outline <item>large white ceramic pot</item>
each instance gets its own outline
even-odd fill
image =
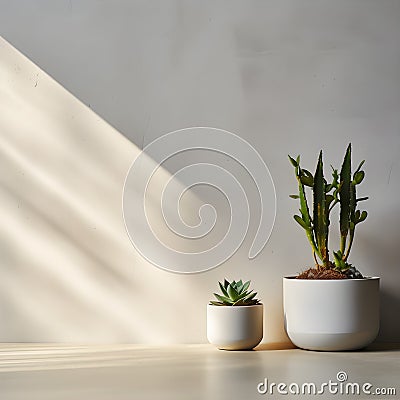
[[[283,285],[285,329],[291,341],[298,347],[309,350],[332,351],[354,350],[365,347],[375,339],[379,330],[379,278],[375,277],[360,279],[318,280],[294,279],[296,277],[284,277]]]
[[[246,306],[221,306],[207,305],[207,335],[208,341],[220,349],[229,350],[249,350],[255,347],[261,342],[263,335],[263,304]]]

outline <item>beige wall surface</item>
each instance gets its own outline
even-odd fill
[[[399,341],[400,277],[397,250],[400,240],[400,24],[400,2],[396,1],[213,1],[44,1],[0,0],[0,111],[0,341],[119,342],[144,343],[205,343],[205,312],[207,302],[223,277],[250,279],[265,305],[265,342],[288,341],[283,329],[281,280],[283,276],[298,272],[313,262],[305,236],[292,218],[297,206],[288,196],[295,190],[295,181],[286,154],[301,154],[304,165],[313,168],[318,151],[323,148],[327,164],[339,165],[348,141],[353,143],[355,162],[365,158],[366,179],[360,191],[371,199],[363,205],[370,212],[367,221],[359,228],[350,260],[366,274],[382,277],[382,316],[380,341]],[[273,232],[264,250],[253,261],[246,258],[257,224],[253,214],[248,237],[231,259],[209,272],[188,275],[169,273],[150,264],[133,247],[125,230],[121,206],[124,181],[132,161],[146,144],[166,133],[189,126],[210,126],[232,131],[255,147],[268,166],[276,187],[277,213]],[[250,206],[257,208],[256,193],[248,186]],[[195,195],[185,210],[190,211],[199,199]],[[168,168],[160,172],[162,180],[169,180]]]

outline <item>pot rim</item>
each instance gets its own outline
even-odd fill
[[[296,279],[298,275],[289,275],[282,278],[285,280],[295,280],[299,282],[346,282],[363,281],[376,280],[380,280],[380,277],[376,276],[367,276],[362,278],[350,279]]]
[[[252,305],[234,306],[229,306],[225,305],[219,306],[211,304],[207,304],[208,307],[219,308],[236,309],[243,309],[256,307],[263,306],[263,303],[259,303],[259,304]]]

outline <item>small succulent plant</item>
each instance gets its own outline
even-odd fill
[[[261,303],[256,297],[257,293],[250,289],[249,291],[250,281],[243,283],[242,280],[229,282],[229,281],[225,279],[223,284],[219,281],[219,285],[221,292],[221,294],[214,293],[214,295],[218,301],[210,301],[210,305],[221,306],[243,306],[256,305]]]
[[[289,159],[295,170],[295,174],[298,182],[298,194],[291,195],[292,198],[299,199],[300,207],[300,214],[293,217],[305,231],[312,249],[317,269],[333,270],[350,278],[362,278],[361,273],[349,263],[348,259],[354,238],[356,226],[367,218],[367,212],[358,209],[359,203],[369,198],[356,196],[356,187],[363,181],[365,174],[362,168],[364,161],[360,163],[354,173],[352,173],[351,150],[351,144],[349,144],[346,151],[340,172],[332,166],[332,181],[328,183],[324,176],[321,150],[314,175],[300,166],[300,155],[295,159],[289,156]],[[328,248],[328,240],[330,224],[330,214],[336,203],[340,205],[339,217],[340,239],[340,249],[333,252],[333,260],[331,260]],[[305,187],[311,188],[313,196],[312,208],[310,212]]]

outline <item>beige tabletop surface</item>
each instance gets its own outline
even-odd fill
[[[400,399],[400,344],[375,344],[361,351],[328,353],[301,350],[278,344],[262,344],[254,351],[231,352],[218,350],[208,344],[163,346],[126,345],[19,344],[0,344],[0,400],[32,399],[45,400],[116,399],[151,399],[192,400],[196,399],[227,400],[244,399],[327,398],[338,399],[359,398]],[[356,391],[358,386],[360,395],[347,395]]]

